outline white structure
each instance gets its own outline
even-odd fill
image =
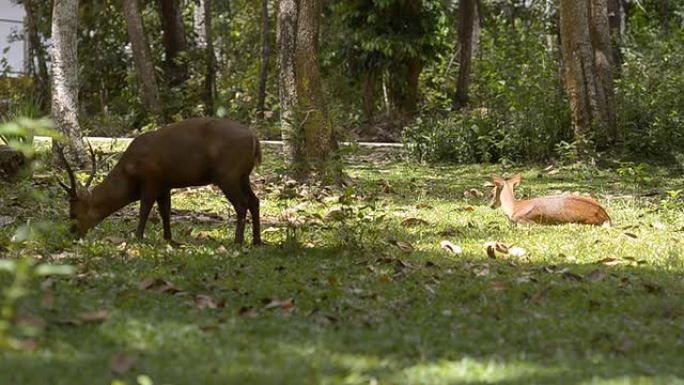
[[[23,6],[15,4],[10,0],[0,0],[0,76],[3,72],[8,71],[10,75],[18,75],[26,72],[27,49],[28,45],[24,38],[25,34],[24,22],[25,14]]]

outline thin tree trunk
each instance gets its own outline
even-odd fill
[[[613,72],[614,71],[613,52],[611,41],[611,33],[609,24],[607,0],[591,0],[591,7],[590,34],[598,83],[598,116],[606,133],[600,133],[599,138],[599,145],[612,144],[617,138],[617,128],[615,112],[615,98]]]
[[[271,52],[270,41],[269,13],[268,12],[268,0],[262,0],[261,19],[262,48],[261,59],[260,76],[258,93],[257,112],[257,116],[259,119],[263,119],[265,108],[265,104],[270,56]]]
[[[478,58],[480,54],[480,47],[483,21],[482,8],[481,0],[474,0],[475,3],[473,21],[473,26],[471,42],[471,58]]]
[[[590,137],[595,113],[598,109],[597,102],[598,87],[594,68],[593,53],[589,32],[589,0],[560,0],[561,47],[565,73],[565,84],[569,99],[576,142],[584,151]]]
[[[157,0],[160,8],[161,26],[162,26],[166,60],[166,75],[169,85],[174,86],[178,86],[188,79],[188,67],[184,60],[179,57],[182,52],[186,51],[187,47],[187,43],[181,11],[178,0]]]
[[[661,2],[660,6],[661,10],[661,23],[664,36],[665,35],[669,35],[670,31],[670,26],[669,17],[670,9],[669,0],[660,0]]]
[[[146,110],[163,120],[162,115],[162,109],[159,96],[154,65],[148,41],[143,26],[138,0],[123,0],[123,9],[133,53],[133,59],[136,70],[136,74],[140,84],[141,97]]]
[[[322,0],[299,0],[297,24],[297,40],[295,56],[298,104],[300,113],[304,115],[301,122],[305,143],[305,155],[310,166],[321,171],[328,171],[321,169],[326,167],[325,163],[329,160],[335,145],[331,121],[329,120],[322,88],[319,58],[319,40],[320,20],[322,9]]]
[[[374,117],[376,108],[377,95],[376,91],[377,81],[377,76],[375,72],[366,69],[362,77],[363,99],[362,103],[363,107],[364,115],[367,121],[372,121]]]
[[[65,151],[66,155],[81,166],[88,164],[88,158],[85,154],[81,131],[78,120],[78,72],[77,49],[78,0],[54,0],[53,4],[51,37],[53,45],[52,50],[52,90],[51,94],[52,106],[52,117],[59,131],[64,135],[67,140]]]
[[[620,48],[624,31],[625,11],[621,0],[608,0],[608,15],[610,32],[612,39],[613,64],[616,70],[615,72],[616,76],[619,76],[623,60]]]
[[[281,114],[281,132],[285,157],[286,162],[292,166],[304,161],[302,150],[301,138],[297,131],[296,113],[297,107],[297,86],[295,64],[295,54],[297,43],[297,21],[298,7],[297,0],[280,0],[277,21],[277,35],[279,70],[279,94]]]
[[[456,90],[452,107],[453,110],[457,110],[466,106],[469,100],[468,91],[470,80],[472,55],[473,49],[472,45],[473,37],[473,29],[477,13],[475,0],[459,0],[459,32],[460,60],[459,73]]]
[[[195,0],[195,5],[194,20],[198,46],[205,50],[206,71],[204,85],[205,114],[211,117],[214,113],[214,103],[216,92],[216,74],[216,60],[214,48],[212,25],[213,10],[211,0]]]
[[[26,27],[28,31],[30,59],[31,67],[34,63],[33,60],[36,59],[37,63],[37,70],[35,72],[38,89],[40,95],[48,95],[48,97],[41,99],[41,105],[46,108],[49,97],[50,88],[49,79],[49,75],[46,60],[46,55],[45,48],[38,33],[34,11],[34,0],[24,0],[24,7],[26,15]]]

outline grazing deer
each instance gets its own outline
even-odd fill
[[[516,200],[514,194],[514,188],[521,183],[522,177],[518,174],[506,180],[492,173],[492,181],[494,185],[494,191],[491,203],[492,208],[502,206],[504,212],[510,220],[516,223],[531,224],[529,223],[550,224],[575,223],[597,225],[610,225],[611,221],[604,208],[591,197],[569,196],[553,196],[536,198],[525,200]]]
[[[249,176],[255,166],[259,165],[262,156],[259,140],[249,128],[234,121],[209,118],[194,118],[168,125],[157,130],[145,133],[134,139],[111,171],[100,184],[89,190],[96,169],[94,155],[91,148],[93,163],[92,171],[85,186],[79,185],[60,147],[57,151],[65,164],[70,182],[69,186],[59,180],[60,185],[67,192],[70,202],[70,217],[74,222],[71,230],[80,237],[107,217],[132,202],[140,200],[139,222],[136,233],[137,239],[142,239],[146,223],[152,206],[157,203],[163,226],[163,238],[173,243],[170,229],[171,189],[176,188],[213,184],[219,187],[236,211],[237,219],[235,243],[243,243],[247,209],[251,214],[254,245],[260,244],[259,200],[251,188]]]

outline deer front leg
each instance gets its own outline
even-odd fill
[[[136,232],[136,238],[140,240],[144,238],[143,237],[144,231],[148,217],[155,200],[156,196],[149,190],[142,190],[140,202],[139,221],[138,226]]]
[[[172,237],[170,225],[171,198],[169,189],[158,196],[157,200],[157,204],[160,215],[162,220],[163,228],[163,238],[171,243],[172,241]]]

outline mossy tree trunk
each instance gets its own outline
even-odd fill
[[[312,173],[329,175],[335,172],[334,154],[337,148],[331,123],[329,119],[322,89],[319,59],[319,29],[322,4],[320,0],[281,0],[279,4],[278,21],[278,40],[280,72],[279,76],[281,111],[281,127],[286,158],[295,175],[304,176]]]

